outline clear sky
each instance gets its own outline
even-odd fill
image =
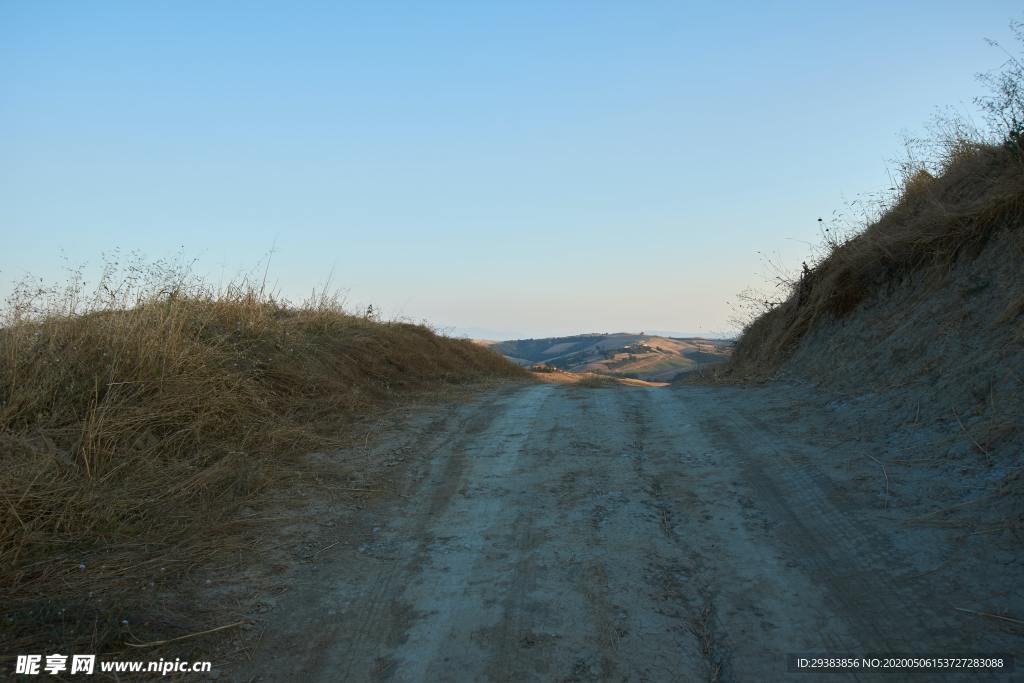
[[[786,265],[798,265],[817,233],[816,219],[842,207],[845,199],[888,186],[887,162],[900,154],[900,131],[919,129],[939,104],[972,109],[976,73],[998,66],[1002,58],[983,38],[1011,41],[1007,22],[1021,13],[1016,2],[653,2],[137,2],[0,2],[0,294],[26,273],[59,278],[61,249],[73,261],[97,264],[104,251],[137,249],[156,259],[184,250],[215,278],[252,268],[277,241],[270,274],[283,295],[299,299],[331,273],[354,305],[488,336],[537,336],[619,330],[719,331],[729,328],[730,300],[764,271],[758,252],[774,253]]]

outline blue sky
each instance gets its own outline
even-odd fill
[[[761,251],[797,266],[817,234],[816,219],[843,207],[844,201],[888,186],[888,161],[901,153],[900,131],[918,131],[940,104],[973,111],[977,72],[998,66],[1002,56],[982,40],[988,36],[1010,44],[1008,21],[1021,13],[1013,2],[703,3],[665,2],[386,2],[373,3],[1,2],[0,7],[0,295],[27,273],[59,279],[62,253],[76,263],[99,264],[101,252],[139,250],[154,259],[184,251],[214,278],[251,269],[276,244],[270,273],[282,294],[298,300],[332,273],[354,306],[492,336],[542,336],[590,331],[651,329],[706,332],[728,329],[735,293],[761,283]]]

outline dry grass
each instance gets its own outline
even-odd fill
[[[937,176],[922,170],[907,177],[897,201],[876,221],[848,240],[830,245],[828,253],[796,282],[787,298],[748,325],[736,345],[727,375],[750,377],[766,376],[778,368],[801,340],[817,324],[847,316],[863,302],[911,273],[922,274],[939,282],[957,258],[977,254],[998,230],[1021,230],[1024,223],[1024,169],[1020,149],[1004,145],[969,144],[964,141]]]
[[[604,388],[613,386],[618,384],[616,378],[609,376],[593,373],[586,373],[576,382],[576,386],[588,388]]]
[[[155,595],[174,586],[188,570],[240,549],[232,546],[242,525],[237,510],[289,477],[289,457],[335,442],[347,422],[403,392],[494,377],[522,377],[526,373],[492,351],[467,341],[442,338],[420,325],[382,322],[345,313],[333,298],[320,298],[294,308],[262,294],[261,287],[244,284],[218,291],[159,268],[116,288],[108,276],[89,304],[82,305],[82,286],[46,291],[21,290],[9,305],[0,335],[0,460],[0,598],[4,652],[87,643],[89,653],[116,646],[128,636],[123,620],[130,615],[133,638],[162,637],[190,605],[161,606]]]

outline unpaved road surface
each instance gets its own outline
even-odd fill
[[[341,539],[288,576],[287,589],[264,615],[256,652],[237,674],[240,680],[548,681],[803,680],[871,680],[871,676],[787,674],[787,653],[962,653],[1021,652],[1021,629],[957,610],[1020,606],[1020,564],[977,561],[989,577],[945,571],[955,558],[947,529],[907,529],[896,501],[897,473],[886,486],[877,462],[858,455],[861,444],[829,439],[827,416],[774,409],[774,424],[767,422],[765,395],[733,388],[588,388],[539,384],[501,388],[459,405],[416,418],[371,444],[365,458],[405,452],[408,458],[393,494],[339,520],[346,527]],[[818,423],[817,430],[785,427],[785,416]],[[920,680],[950,680],[933,672]]]

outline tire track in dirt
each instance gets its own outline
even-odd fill
[[[927,586],[898,581],[894,577],[913,574],[912,566],[892,542],[888,531],[869,523],[860,510],[840,509],[829,494],[830,480],[813,462],[822,455],[803,451],[808,447],[778,433],[756,415],[756,407],[743,400],[734,401],[732,392],[715,389],[693,389],[672,394],[694,418],[711,461],[735,480],[734,495],[745,513],[743,523],[754,537],[747,542],[751,546],[762,545],[782,563],[771,565],[771,578],[787,583],[812,587],[812,593],[792,596],[820,609],[819,630],[798,629],[789,645],[779,644],[780,652],[883,653],[921,653],[921,643],[928,643],[932,654],[992,650],[981,641],[975,642]],[[946,673],[942,680],[997,680],[995,676]],[[715,563],[713,572],[725,578],[737,560],[726,558]],[[803,623],[801,604],[777,611],[796,623]],[[719,581],[716,590],[729,596],[739,581]],[[885,679],[883,674],[849,674],[851,680]],[[749,657],[742,666],[748,672],[758,670]],[[770,609],[772,600],[761,600],[755,609]],[[905,677],[926,680],[934,676],[908,673]],[[727,618],[726,631],[735,622]],[[817,633],[819,643],[807,635]]]
[[[380,440],[373,448],[378,452],[412,447],[421,461],[413,464],[410,474],[418,480],[405,490],[417,493],[409,503],[400,502],[382,515],[403,520],[412,525],[408,532],[386,540],[375,533],[377,527],[360,532],[367,542],[338,548],[344,555],[331,564],[332,554],[325,554],[326,569],[337,571],[337,564],[344,566],[336,581],[304,567],[292,578],[293,589],[280,606],[276,627],[261,641],[261,650],[275,655],[258,661],[251,674],[273,680],[285,680],[298,675],[317,680],[366,680],[390,677],[394,664],[389,655],[413,615],[396,600],[408,575],[416,572],[422,560],[423,547],[433,539],[426,533],[431,516],[440,512],[456,491],[468,443],[503,412],[501,405],[509,400],[507,391],[496,391],[466,406],[460,406],[414,432]],[[377,522],[377,517],[361,524],[366,527]]]
[[[828,488],[834,485],[818,464],[826,454],[760,420],[757,405],[736,389],[689,387],[674,389],[533,385],[486,394],[468,405],[453,406],[450,417],[416,433],[421,456],[405,475],[404,498],[383,502],[350,521],[358,541],[326,553],[323,567],[293,574],[295,589],[268,618],[267,634],[248,672],[268,679],[432,681],[579,681],[776,680],[786,677],[786,653],[892,651],[900,646],[970,647],[961,626],[928,600],[928,586],[899,580],[908,566],[886,531]],[[375,447],[392,448],[386,437]]]

